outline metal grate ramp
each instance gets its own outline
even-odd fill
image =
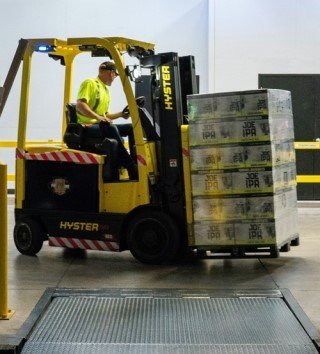
[[[191,296],[161,295],[145,293],[140,296],[117,296],[100,294],[93,296],[88,294],[52,297],[52,301],[35,326],[23,348],[22,353],[131,353],[235,353],[283,353],[298,354],[318,352],[307,333],[281,297],[251,297],[233,296],[229,297]]]

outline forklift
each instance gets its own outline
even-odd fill
[[[52,246],[111,251],[123,251],[129,249],[135,258],[144,263],[157,264],[172,261],[185,250],[193,247],[188,237],[188,227],[192,222],[191,187],[188,146],[187,95],[198,93],[193,56],[180,57],[174,52],[155,54],[153,44],[121,37],[103,37],[105,38],[28,39],[22,57],[23,65],[16,162],[16,193],[14,243],[21,254],[32,255],[38,254],[45,240]],[[130,112],[134,133],[138,179],[132,181],[117,165],[116,142],[111,139],[104,139],[102,152],[96,149],[96,140],[85,139],[86,128],[77,122],[75,109],[71,98],[74,59],[77,55],[90,52],[92,57],[101,56],[110,58],[116,65],[128,105],[124,109]],[[32,58],[36,52],[60,63],[65,68],[63,101],[62,105],[61,144],[35,145],[27,142],[26,129],[28,118],[28,106]],[[123,57],[125,53],[137,60],[139,65],[126,66]],[[135,77],[137,69],[142,69],[147,75]],[[135,91],[131,82],[135,82]]]

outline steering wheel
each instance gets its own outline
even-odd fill
[[[143,107],[145,103],[145,96],[140,96],[136,98],[136,103],[138,106],[139,107]],[[129,108],[127,104],[127,107],[126,105],[122,111],[123,115],[125,115],[129,116],[130,114]]]

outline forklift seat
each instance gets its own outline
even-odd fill
[[[66,113],[67,121],[67,125],[65,133],[63,139],[67,146],[72,149],[81,149],[81,148],[83,144],[85,132],[85,127],[78,123],[77,120],[76,105],[72,103],[68,103],[66,106],[67,110]]]
[[[100,154],[106,155],[107,157],[106,161],[103,167],[103,182],[119,180],[119,174],[117,161],[118,159],[117,153],[118,147],[118,142],[114,139],[99,137],[93,137],[87,136],[87,127],[77,122],[77,117],[76,104],[72,103],[68,103],[66,106],[67,110],[67,125],[63,140],[69,148],[79,150]]]
[[[67,126],[66,131],[64,137],[64,141],[69,148],[76,149],[84,150],[94,152],[98,152],[91,150],[96,150],[95,145],[103,143],[103,136],[91,137],[88,135],[86,126],[79,123],[78,124],[77,117],[76,104],[72,103],[68,103],[66,106],[67,110]]]

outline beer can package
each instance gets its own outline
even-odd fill
[[[203,146],[191,147],[190,152],[190,159],[191,169],[192,171],[203,170],[207,170],[218,169],[219,150],[216,147],[208,145],[210,146]]]
[[[268,142],[276,140],[286,140],[293,139],[293,121],[289,121],[286,116],[276,121],[271,121],[265,116],[247,117],[236,118],[203,120],[201,122],[197,121],[189,126],[189,132],[190,146],[214,144],[226,144],[252,142]]]
[[[190,146],[204,145],[215,144],[227,144],[237,142],[242,140],[242,126],[241,122],[236,122],[229,118],[224,120],[205,120],[198,122],[189,125],[189,136]]]
[[[272,147],[273,163],[275,165],[284,164],[292,162],[295,162],[295,152],[293,139],[288,141],[277,141],[272,143],[271,146]]]
[[[269,116],[268,120],[269,122],[270,135],[272,139],[270,140],[285,140],[294,139],[294,130],[293,119],[292,115],[283,115],[279,117],[275,116]]]
[[[235,244],[235,240],[234,223],[225,223],[209,221],[202,221],[200,222],[196,222],[193,224],[194,228],[194,233],[195,245],[200,246],[230,245],[231,246]]]
[[[206,171],[194,171],[191,173],[192,195],[194,196],[207,195],[211,195],[228,194],[232,193],[233,188],[232,187],[232,174],[224,171],[219,171],[210,170]]]
[[[206,195],[237,194],[274,193],[287,188],[296,187],[296,178],[295,163],[288,163],[290,164],[261,168],[252,168],[229,170],[209,170],[193,171],[191,175],[192,189],[193,196]]]
[[[295,161],[295,157],[293,141],[287,142],[277,141],[279,142],[246,143],[219,145],[218,149],[216,153],[217,157],[217,169],[240,168],[263,167],[269,167],[281,164],[284,164]]]
[[[245,148],[243,145],[237,144],[230,144],[223,146],[219,146],[219,148],[217,148],[218,164],[217,165],[219,169],[237,168],[241,168],[246,167],[245,162]]]
[[[191,123],[199,121],[206,120],[214,118],[214,99],[212,95],[213,94],[207,94],[203,95],[192,95],[188,96],[187,100],[188,102],[188,113],[189,123]]]
[[[276,228],[274,219],[266,219],[258,221],[254,219],[250,220],[239,221],[234,224],[235,238],[235,245],[254,245],[267,244],[269,245],[276,244]]]
[[[260,195],[248,196],[246,200],[246,216],[248,219],[259,218],[277,218],[286,213],[297,208],[297,199],[296,188],[290,188],[292,189],[283,190],[276,194],[268,195]]]
[[[250,117],[245,117],[235,118],[232,120],[216,120],[215,135],[217,143],[230,143],[253,142],[257,142],[261,141],[266,142],[277,140],[285,140],[294,139],[293,121],[291,116],[285,116],[276,119],[268,116],[254,116]]]
[[[234,122],[238,126],[237,130],[239,134],[239,141],[245,142],[248,141],[270,141],[271,137],[270,138],[270,133],[269,120],[261,116],[257,116],[255,117],[251,117],[248,119],[243,118]]]
[[[285,214],[298,211],[297,210],[297,190],[295,186],[290,188],[289,188],[282,191],[281,192],[274,195],[274,203],[275,217],[278,217],[284,214]]]
[[[273,195],[251,195],[253,196],[248,196],[246,199],[246,209],[247,213],[246,214],[247,219],[259,218],[264,219],[269,218],[273,218],[275,213],[275,210],[274,199]]]
[[[234,222],[235,242],[236,245],[244,245],[275,244],[280,245],[298,236],[298,221],[297,208],[288,210],[288,212],[278,217],[270,219],[261,219],[241,220]]]
[[[249,92],[245,92],[241,95],[242,109],[242,115],[244,116],[257,115],[268,115],[269,112],[268,107],[268,95],[267,91],[253,91]]]
[[[296,181],[296,167],[294,163],[283,164],[285,165],[274,166],[273,169],[273,173],[274,189],[277,190],[288,188],[296,186],[297,182]]]
[[[216,118],[237,117],[242,116],[265,115],[273,116],[292,115],[292,103],[290,91],[275,89],[262,89],[258,90],[204,94],[189,95],[187,98],[188,102],[188,107],[189,121],[192,122],[198,120],[211,118],[212,117]]]
[[[232,181],[233,189],[232,194],[252,193],[270,193],[274,192],[273,173],[271,168],[257,168],[253,169],[244,169],[232,172]]]
[[[288,141],[276,141],[260,143],[248,143],[243,147],[244,153],[245,163],[245,167],[269,167],[286,163],[295,162],[295,155],[294,144],[292,140]]]
[[[195,221],[210,220],[218,221],[238,219],[243,219],[247,217],[247,201],[245,197],[230,198],[226,198],[202,197],[194,197],[192,203],[193,201],[193,213]]]
[[[247,116],[260,114],[263,115],[271,115],[292,114],[292,106],[291,95],[290,91],[271,89],[267,90],[244,91],[241,93],[242,111],[242,115]]]
[[[190,146],[217,144],[218,142],[218,125],[212,120],[208,120],[200,123],[198,122],[189,125],[189,142]]]
[[[257,167],[255,166],[262,167],[267,167],[272,166],[274,159],[275,155],[274,154],[274,145],[269,143],[257,144],[251,144],[247,143],[243,148],[245,161],[245,167]]]
[[[277,89],[269,89],[267,90],[268,94],[268,104],[269,114],[279,115],[283,114],[284,115],[292,115],[292,105],[291,92],[289,91]]]
[[[229,94],[225,93],[227,94],[220,94],[214,95],[214,100],[215,118],[237,117],[241,116],[242,115],[241,110],[241,98],[240,94]]]
[[[190,124],[189,129],[189,134],[190,146],[214,144],[226,144],[257,141],[270,141],[271,139],[268,119],[261,117],[253,117],[249,119],[243,118],[232,119],[206,120],[194,124]]]
[[[230,118],[223,120],[224,119],[215,120],[215,142],[219,144],[240,143],[244,142],[259,141],[270,141],[270,132],[268,119],[264,117],[258,116],[256,117],[251,117],[248,119],[244,117],[231,119]]]

